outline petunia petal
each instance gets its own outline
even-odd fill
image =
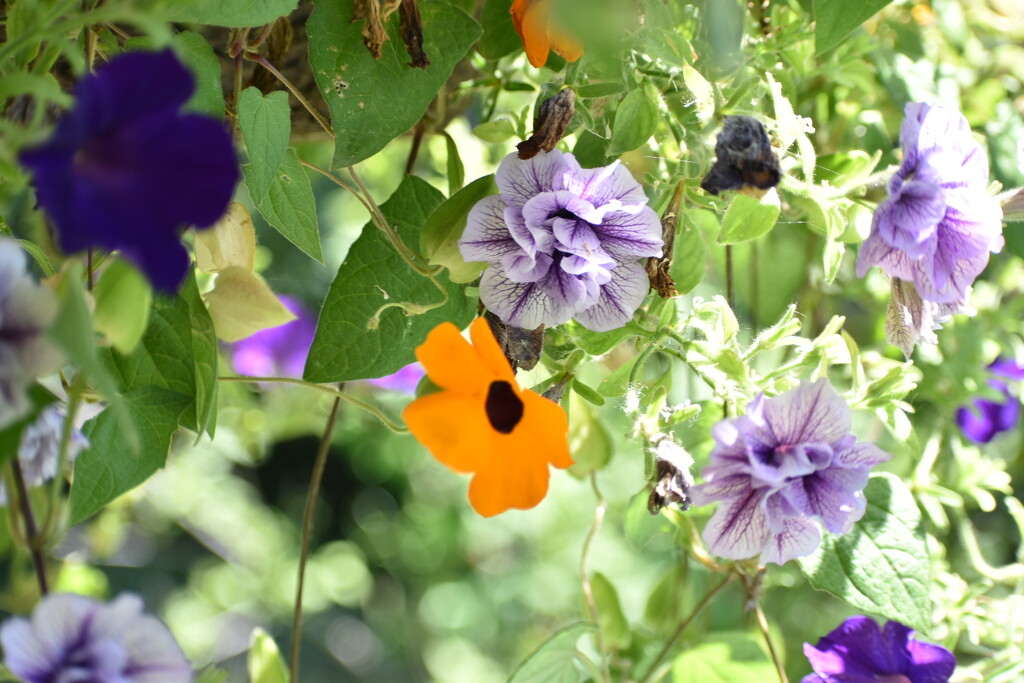
[[[761,563],[773,563],[781,565],[793,559],[811,554],[819,546],[821,535],[817,527],[809,518],[787,518],[783,523],[781,530],[771,535],[760,557]]]
[[[458,472],[474,472],[488,466],[488,461],[499,455],[493,452],[494,431],[491,427],[485,411],[483,397],[463,396],[450,391],[440,391],[417,399],[409,404],[403,412],[403,418],[416,439],[441,463]]]
[[[641,257],[661,256],[663,252],[662,229],[660,220],[653,210],[646,206],[635,213],[628,213],[620,211],[608,214],[603,223],[596,228],[601,244],[614,258],[624,261]]]
[[[486,197],[475,204],[468,214],[466,228],[459,241],[460,253],[465,260],[486,262],[495,261],[512,254],[523,252],[522,248],[511,235],[504,216],[506,205],[498,195]]]
[[[480,356],[452,323],[446,322],[432,329],[423,343],[416,348],[417,359],[424,367],[433,382],[438,386],[464,396],[485,396],[491,381],[496,379],[495,374],[485,365]]]
[[[648,199],[643,189],[629,171],[617,161],[608,166],[589,169],[583,169],[575,158],[569,154],[566,158],[567,173],[562,177],[562,183],[557,187],[572,192],[599,208],[611,205],[624,212],[635,213],[648,203]]]
[[[913,679],[914,683],[947,683],[955,670],[956,660],[953,654],[944,647],[911,639],[906,646],[912,663]]]
[[[546,279],[533,283],[517,283],[510,281],[499,262],[486,269],[480,282],[480,297],[483,304],[506,324],[525,329],[534,329],[541,325],[554,326],[568,321],[573,316],[573,308],[565,301],[553,299],[544,286]],[[560,269],[552,268],[548,273]]]
[[[812,383],[803,382],[795,389],[765,402],[764,406],[765,416],[781,444],[797,444],[811,442],[829,443],[840,440],[850,431],[850,410],[826,379],[822,378]]]
[[[753,557],[761,553],[769,536],[768,522],[761,505],[762,499],[760,492],[749,489],[743,494],[722,502],[705,527],[702,536],[712,554],[731,559],[745,559]]]
[[[630,321],[636,311],[643,302],[649,290],[649,283],[645,269],[635,262],[628,261],[617,264],[613,272],[613,279],[601,287],[600,299],[593,305],[576,313],[575,317],[577,321],[589,329],[598,332],[603,332],[621,327]]]
[[[503,159],[496,173],[495,181],[506,204],[521,210],[530,199],[538,194],[552,190],[566,172],[567,166],[565,155],[559,150],[555,149],[548,152],[542,152],[527,160],[521,160],[514,152]]]
[[[143,613],[141,599],[134,595],[126,594],[120,596],[101,610],[93,624],[93,629],[97,636],[107,634],[121,640],[127,655],[126,673],[130,673],[133,683],[187,683],[192,680],[192,669],[177,643],[165,625],[156,618]]]

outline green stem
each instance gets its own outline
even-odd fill
[[[299,658],[301,643],[302,615],[302,602],[304,587],[304,576],[310,547],[316,503],[324,472],[332,434],[341,398],[337,397],[334,401],[318,448],[306,500],[304,513],[295,602],[294,606],[292,636],[290,652],[290,683],[298,683]]]
[[[598,609],[594,598],[587,565],[592,544],[602,525],[607,505],[599,489],[596,478],[596,473],[592,472],[590,476],[591,485],[597,500],[593,523],[585,539],[580,560],[580,569],[583,593],[591,619],[596,628],[595,638],[597,647],[601,660],[603,679],[606,683],[611,683],[611,676],[603,635],[600,624]]]
[[[755,613],[759,627],[763,635],[779,678],[780,683],[788,683],[788,679],[779,654],[774,646],[771,638],[767,621],[760,604],[755,607]]]
[[[298,88],[263,56],[256,53],[246,51],[242,53],[246,59],[256,62],[272,73],[291,93],[310,114],[318,124],[322,127],[329,137],[334,138],[334,133],[329,122],[318,112]]]
[[[336,398],[343,400],[374,416],[386,427],[393,432],[402,434],[410,432],[407,427],[395,422],[376,407],[338,389],[328,386],[304,381],[304,380],[286,377],[219,376],[217,381],[248,383],[281,383],[294,384],[332,395]]]
[[[45,544],[45,536],[41,535],[36,525],[32,509],[18,456],[16,455],[11,461],[12,480],[14,485],[12,494],[17,496],[25,526],[25,541],[31,556],[40,590],[42,595],[46,595],[49,591],[44,558],[42,554],[42,550]]]

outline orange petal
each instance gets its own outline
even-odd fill
[[[501,513],[511,508],[528,509],[537,505],[545,497],[548,487],[549,471],[546,463],[540,461],[531,453],[506,442],[515,440],[499,438],[495,443],[491,466],[476,473],[469,486],[469,500],[474,509],[483,516],[488,517]]]
[[[521,11],[519,21],[515,22],[516,16],[513,12],[514,23],[523,42],[525,51],[531,65],[538,68],[544,66],[547,60],[549,52],[549,48],[547,25],[548,21],[547,0],[528,0]]]
[[[403,417],[410,430],[419,442],[426,447],[437,460],[457,472],[470,472],[489,467],[493,458],[494,432],[487,418],[482,397],[466,397],[450,391],[442,391],[419,398],[408,405],[403,413]]]
[[[584,51],[581,43],[573,37],[563,33],[554,28],[550,28],[548,34],[551,50],[569,62],[575,62],[581,57]]]
[[[495,378],[478,354],[452,323],[446,322],[434,328],[428,335],[426,341],[416,348],[416,357],[424,367],[431,380],[440,387],[467,396],[486,395],[490,384]]]
[[[568,430],[568,420],[564,409],[556,403],[532,391],[524,390],[518,395],[524,404],[523,418],[512,434],[518,434],[530,444],[526,447],[531,449],[554,467],[564,469],[574,464],[569,449],[567,436]]]
[[[484,364],[493,375],[495,379],[504,379],[517,388],[515,377],[510,364],[501,349],[489,325],[482,316],[473,321],[470,327],[470,334],[474,349]]]

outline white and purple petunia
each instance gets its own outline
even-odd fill
[[[990,253],[1002,249],[1002,212],[997,200],[988,193],[988,159],[981,145],[973,138],[969,124],[961,113],[948,107],[917,102],[907,104],[901,131],[902,163],[890,182],[890,197],[875,211],[871,232],[858,254],[857,271],[862,278],[872,266],[879,266],[891,277],[913,283],[921,299],[932,304],[962,306],[975,279],[987,265]]]
[[[184,225],[211,226],[224,214],[241,173],[230,134],[219,119],[181,110],[196,88],[194,77],[170,50],[159,52],[133,52],[114,57],[94,75],[85,75],[75,88],[75,107],[62,117],[49,140],[20,154],[20,160],[31,172],[39,204],[52,219],[60,247],[69,254],[92,247],[120,250],[140,268],[157,289],[174,293],[185,276],[189,265],[188,253],[180,241],[179,231]]]
[[[619,162],[601,168],[583,169],[572,155],[553,150],[523,161],[513,152],[500,163],[495,179],[501,194],[484,198],[471,209],[459,246],[464,260],[489,263],[481,279],[480,296],[484,305],[508,325],[526,329],[562,324],[573,318],[593,331],[606,331],[626,325],[645,298],[649,288],[648,279],[639,259],[662,254],[661,224],[640,185]]]
[[[863,492],[871,467],[892,457],[871,444],[858,442],[850,430],[851,422],[848,406],[824,378],[813,382],[802,382],[798,387],[770,399],[760,393],[748,406],[745,416],[718,421],[711,432],[717,444],[701,474],[705,482],[691,491],[695,506],[721,502],[702,534],[712,553],[732,560],[760,556],[761,562],[781,564],[814,551],[822,537],[814,519],[819,518],[831,533],[844,534],[865,512]]]
[[[11,617],[0,626],[0,644],[3,648],[5,666],[16,676],[27,683],[87,681],[94,683],[186,683],[193,680],[192,669],[167,627],[158,619],[143,613],[142,601],[137,595],[123,594],[108,604],[83,596],[70,594],[52,594],[43,598],[29,619]]]
[[[947,683],[954,672],[956,661],[954,656],[947,648],[915,640],[911,628],[894,621],[889,621],[882,630],[872,618],[854,615],[818,642],[817,646],[804,643],[804,651],[815,673],[805,676],[801,683],[862,683],[880,682],[903,683]]]
[[[44,409],[36,420],[25,428],[21,436],[17,454],[24,482],[28,488],[37,487],[57,476],[60,463],[60,449],[65,423],[67,418],[61,410],[51,405]],[[76,428],[72,427],[65,454],[66,464],[72,462],[83,449],[89,446],[88,439]],[[0,481],[0,505],[6,505],[8,498],[5,483]]]

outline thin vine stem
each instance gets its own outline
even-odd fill
[[[374,416],[386,427],[393,432],[402,434],[410,432],[407,427],[394,421],[386,415],[378,408],[338,389],[325,385],[308,382],[300,379],[285,377],[224,376],[219,376],[217,381],[247,383],[279,383],[294,384],[325,393],[347,402]]]
[[[11,461],[12,480],[14,485],[13,495],[17,495],[21,513],[24,520],[26,545],[30,553],[35,570],[37,581],[42,595],[48,594],[49,590],[44,559],[42,549],[45,543],[45,537],[40,534],[35,522],[34,515],[18,457],[16,455]]]
[[[246,51],[242,53],[245,59],[258,63],[273,74],[291,93],[310,114],[331,138],[336,137],[329,123],[312,105],[299,89],[272,64],[263,56],[256,53]]]
[[[774,646],[770,635],[768,622],[759,603],[754,609],[758,624],[766,643],[774,665],[778,675],[780,683],[789,683],[787,675],[778,652]]]
[[[696,606],[689,616],[681,622],[655,658],[645,675],[637,679],[637,683],[646,683],[656,671],[675,644],[690,624],[711,601],[721,591],[737,577],[734,573],[730,573],[726,578],[706,594]]]
[[[580,569],[583,594],[591,619],[596,627],[595,640],[600,657],[603,679],[607,683],[611,683],[611,675],[604,643],[604,639],[599,619],[599,612],[594,598],[588,570],[588,561],[592,544],[603,523],[607,504],[601,493],[596,480],[596,473],[592,472],[590,476],[591,485],[597,500],[593,523],[584,541],[580,562]]]
[[[339,395],[334,401],[318,448],[305,504],[294,609],[289,671],[291,683],[298,683],[299,658],[301,645],[302,611],[305,572],[311,541],[316,503],[322,481],[334,426],[341,400]]]

